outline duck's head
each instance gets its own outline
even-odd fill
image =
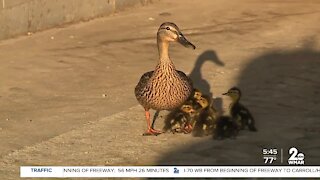
[[[201,97],[195,101],[198,101],[196,102],[200,104],[203,109],[207,108],[209,104],[209,102],[206,98],[202,97]]]
[[[194,88],[193,98],[198,99],[200,99],[202,95],[203,94],[199,91],[201,90],[195,89]]]
[[[185,104],[181,106],[181,109],[182,111],[191,115],[195,113],[195,112],[194,108],[190,105],[189,104]]]
[[[196,48],[192,43],[188,41],[180,31],[177,25],[173,23],[169,22],[162,23],[158,30],[157,34],[158,38],[159,39],[164,42],[174,42],[174,41],[178,42],[184,46],[188,48],[192,48],[194,49]]]
[[[239,88],[235,87],[232,87],[232,88],[228,90],[228,92],[222,94],[222,95],[226,95],[232,98],[233,101],[235,101],[239,100],[241,96],[241,92]]]

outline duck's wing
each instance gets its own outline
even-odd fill
[[[242,104],[238,104],[238,108],[239,114],[249,119],[249,118],[253,119],[252,115],[248,109],[244,106]]]
[[[154,71],[150,71],[145,73],[141,76],[141,77],[138,83],[135,88],[135,93],[136,97],[141,96],[141,92],[142,93],[144,88],[152,76]]]
[[[187,81],[193,88],[193,83],[190,77],[187,76],[184,72],[177,70],[178,74],[179,74],[183,81]]]
[[[253,131],[257,131],[256,127],[255,126],[255,120],[252,115],[248,108],[247,108],[241,104],[238,105],[240,105],[239,112],[240,116],[242,116],[242,117],[247,119],[248,120],[247,124],[248,123],[249,130]]]

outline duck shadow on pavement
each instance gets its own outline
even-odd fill
[[[289,157],[288,150],[291,147],[295,147],[305,155],[305,165],[312,165],[319,164],[320,160],[320,146],[318,138],[320,133],[320,52],[312,49],[312,47],[306,47],[296,50],[274,50],[257,56],[253,58],[240,74],[236,85],[242,90],[243,94],[242,102],[250,109],[257,122],[258,132],[250,132],[247,130],[240,131],[236,139],[214,140],[210,137],[204,137],[203,140],[196,143],[191,143],[175,149],[165,154],[158,160],[157,165],[264,165],[262,153],[262,148],[277,148],[279,153],[283,149],[283,158],[281,163],[279,154],[278,160],[272,164],[284,165],[288,165],[287,161]],[[190,76],[194,80],[198,80],[199,85],[204,92],[210,91],[210,85],[202,77],[200,71],[201,65],[206,61],[210,59],[223,65],[223,64],[217,57],[215,51],[207,51],[200,55]]]
[[[224,66],[225,64],[219,58],[217,54],[214,50],[206,50],[200,55],[199,56],[196,61],[193,69],[189,75],[189,76],[192,80],[194,87],[199,89],[202,93],[210,96],[211,98],[212,96],[212,94],[210,85],[206,79],[203,76],[201,72],[201,69],[204,64],[204,63],[208,61],[217,64],[215,65]]]

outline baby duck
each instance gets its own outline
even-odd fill
[[[193,109],[197,110],[202,108],[200,104],[197,101],[198,99],[202,97],[202,93],[198,89],[195,88],[194,87],[193,92],[190,97],[189,97],[185,103],[186,104],[188,104],[192,106],[193,108]]]
[[[213,138],[214,139],[235,138],[238,134],[239,130],[237,125],[233,118],[230,116],[220,116],[216,121],[216,128],[214,129]]]
[[[200,111],[207,108],[208,107],[214,112],[216,112],[212,105],[212,100],[209,96],[205,95],[202,94],[198,89],[194,89],[193,97],[192,95],[191,98],[189,98],[188,102],[191,103],[191,104],[195,110]]]
[[[196,112],[193,108],[190,102],[187,102],[184,104],[179,108],[175,109],[175,110],[170,112],[166,117],[165,121],[165,125],[163,129],[165,132],[169,130],[173,133],[190,133],[192,130],[192,122],[196,114]]]
[[[202,96],[202,95],[201,91],[195,88],[194,90],[193,88],[193,92],[192,94],[184,104],[185,105],[182,105],[180,109],[185,113],[187,114],[186,118],[187,120],[184,125],[184,133],[191,133],[195,124],[196,120],[197,121],[199,113],[205,107],[197,102]]]
[[[205,95],[201,95],[201,96],[195,98],[196,103],[200,106],[200,109],[198,109],[198,113],[199,113],[197,120],[195,122],[194,127],[193,136],[200,136],[212,134],[212,133],[215,128],[216,121],[217,117],[217,112],[213,106],[213,102],[211,98]]]
[[[223,94],[224,95],[230,96],[232,101],[229,108],[230,108],[230,113],[233,119],[235,119],[240,129],[244,129],[247,125],[250,131],[257,131],[256,127],[255,126],[255,121],[252,115],[248,109],[239,102],[241,97],[241,92],[239,88],[235,87],[232,88],[228,90],[229,91]]]
[[[181,108],[177,108],[169,113],[166,117],[164,122],[165,124],[163,128],[163,132],[165,132],[169,131],[173,133],[176,133],[181,131],[181,127],[182,127],[186,120],[185,118],[185,114],[179,109]]]
[[[188,99],[181,107],[176,109],[167,115],[165,122],[165,127],[162,129],[165,131],[172,130],[170,131],[174,133],[178,132],[180,133],[182,132],[187,134],[193,132],[194,127],[197,127],[193,134],[195,136],[199,136],[211,134],[214,128],[216,117],[217,119],[217,111],[213,107],[211,98],[207,96],[202,94],[198,89],[194,89],[192,95]]]
[[[194,99],[198,99],[203,95],[199,89],[194,88],[193,93],[192,99],[193,98]]]
[[[197,116],[202,109],[207,107],[208,102],[203,99],[202,97],[202,93],[197,89],[193,89],[193,92],[186,102],[180,107],[170,112],[167,116],[165,122],[165,127],[162,129],[165,131],[172,130],[170,131],[174,133],[179,132],[190,133],[192,130],[196,121],[198,116]]]
[[[186,115],[186,120],[182,127],[184,133],[187,134],[192,132],[194,124],[197,118],[198,114],[196,110],[195,110],[190,102],[185,103],[187,104],[182,105],[181,109]]]

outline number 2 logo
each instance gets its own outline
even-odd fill
[[[291,155],[288,160],[294,160],[292,161],[297,160],[298,160],[297,156],[298,152],[297,148],[293,147],[289,149],[289,154]]]
[[[289,154],[291,155],[288,160],[293,161],[297,161],[297,160],[299,161],[304,160],[304,154],[300,152],[300,154],[297,148],[293,147],[289,149]]]

